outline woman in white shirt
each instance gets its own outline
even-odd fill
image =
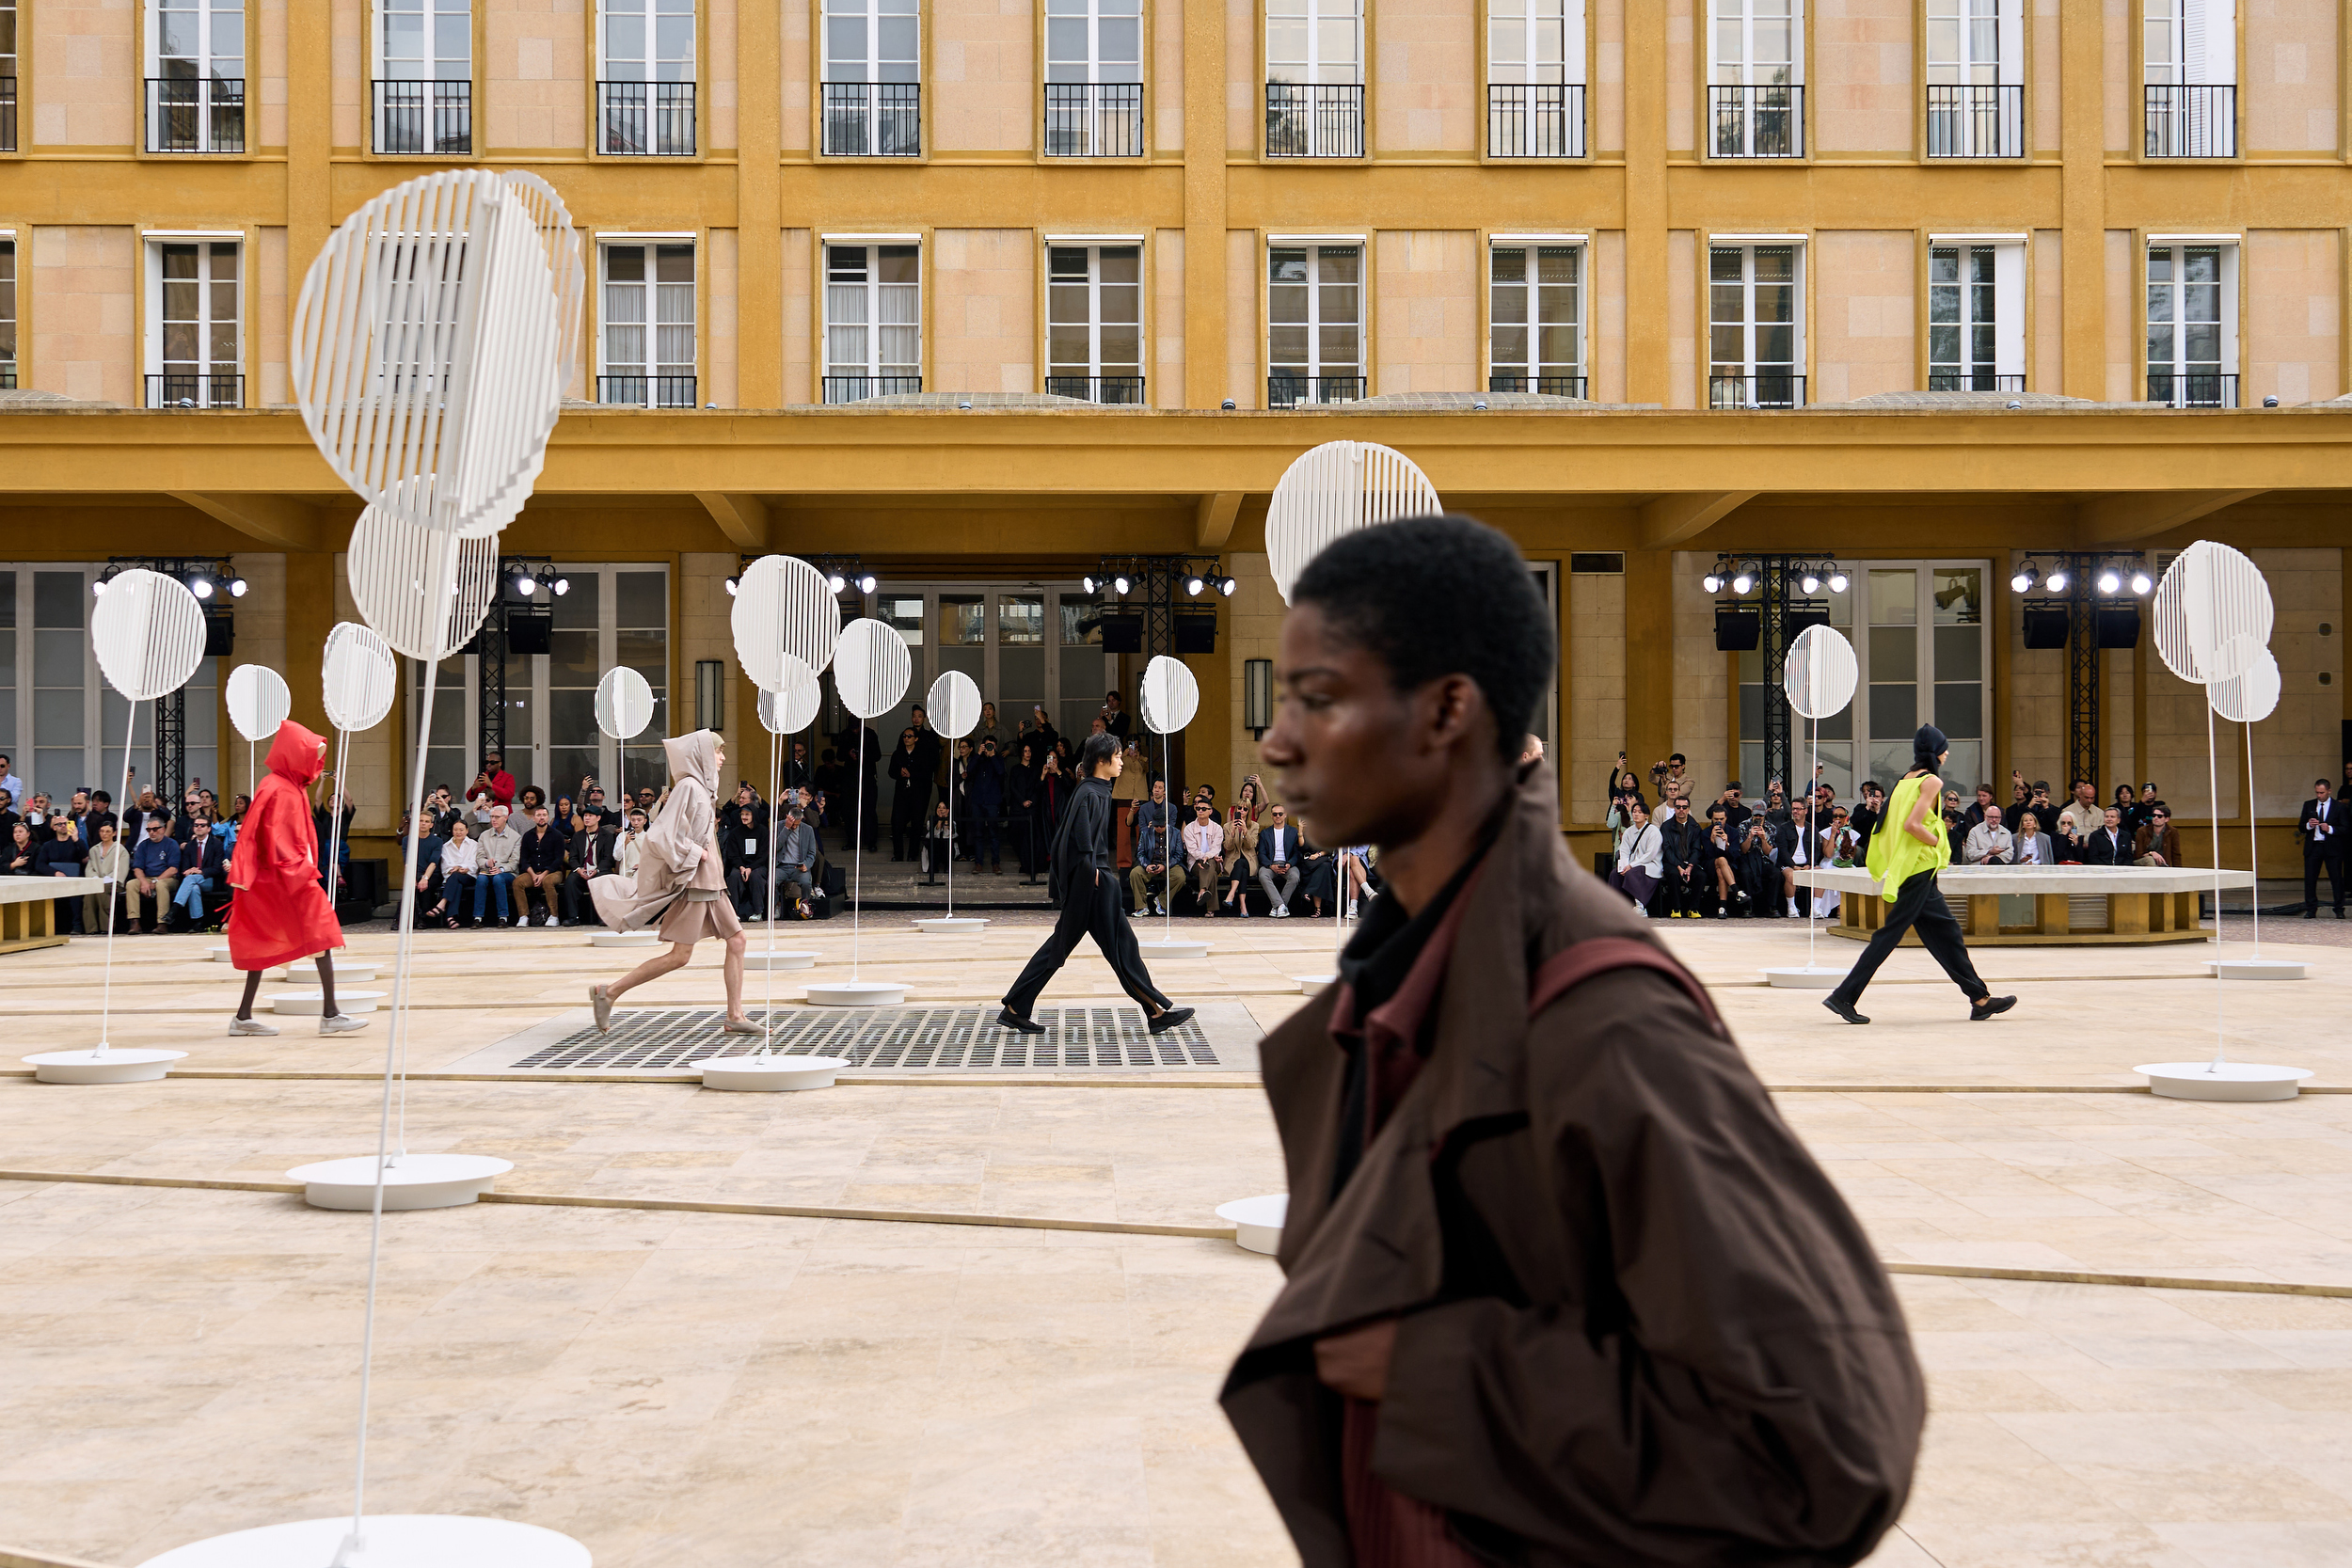
[[[2014,854],[2013,864],[2048,866],[2055,863],[2052,840],[2042,831],[2038,815],[2030,810],[2020,816],[2017,831],[2012,834]]]
[[[444,920],[450,929],[460,927],[459,911],[467,909],[476,877],[482,869],[481,846],[470,837],[469,822],[461,816],[451,823],[451,839],[444,845],[441,855],[442,898],[424,918]]]
[[[1619,841],[1614,868],[1609,879],[1612,886],[1626,894],[1644,914],[1662,877],[1662,836],[1638,798],[1626,803],[1629,821]]]

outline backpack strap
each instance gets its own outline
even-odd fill
[[[1645,968],[1665,975],[1678,985],[1699,1009],[1715,1034],[1727,1039],[1729,1035],[1701,984],[1681,965],[1654,944],[1631,937],[1595,938],[1572,944],[1550,957],[1538,968],[1530,990],[1529,1013],[1531,1019],[1569,990],[1603,973]]]

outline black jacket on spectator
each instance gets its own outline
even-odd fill
[[[565,869],[569,836],[551,821],[544,832],[534,826],[522,833],[519,860],[520,869],[532,872],[554,872]]]
[[[89,847],[77,840],[60,840],[53,837],[38,846],[34,859],[34,874],[44,878],[61,874],[72,877],[83,876]]]
[[[2118,828],[2113,834],[2103,825],[2091,832],[2081,847],[2083,863],[2097,865],[2128,865],[2134,863],[2134,839],[2128,832]]]
[[[600,824],[592,836],[585,832],[572,837],[567,846],[576,870],[592,865],[599,876],[617,872],[617,845],[619,833],[615,827]]]
[[[1663,867],[1671,872],[1686,865],[1705,866],[1710,863],[1712,857],[1708,824],[1694,816],[1686,822],[1678,822],[1670,815],[1660,826]]]
[[[730,872],[747,868],[757,870],[765,864],[765,830],[755,822],[747,828],[740,819],[740,808],[730,808],[717,829],[723,866]]]
[[[217,887],[225,876],[228,857],[223,848],[223,840],[216,834],[208,834],[199,846],[193,836],[183,847],[181,870],[184,874],[199,875],[214,879]]]

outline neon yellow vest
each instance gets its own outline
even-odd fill
[[[1931,816],[1929,825],[1935,840],[1931,845],[1922,843],[1904,830],[1928,775],[1912,775],[1899,781],[1891,794],[1883,825],[1872,834],[1867,856],[1867,869],[1879,883],[1885,902],[1896,902],[1902,883],[1923,871],[1939,871],[1950,863],[1950,846],[1939,816]]]

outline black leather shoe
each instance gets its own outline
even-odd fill
[[[1986,997],[1980,1004],[1972,1003],[1969,1016],[1972,1021],[1985,1021],[2009,1010],[2016,1005],[2017,997],[2011,996]]]
[[[2317,916],[2317,906],[2313,905],[2306,908],[2303,912],[2302,917],[2308,920],[2315,920]]]
[[[1852,1024],[1867,1024],[1869,1021],[1867,1017],[1859,1013],[1851,1004],[1840,1002],[1834,996],[1823,998],[1822,1005],[1844,1021]]]
[[[1025,1035],[1041,1035],[1047,1032],[1044,1026],[1012,1012],[1009,1006],[1001,1009],[996,1022],[999,1027],[1009,1029]]]
[[[1151,1034],[1157,1035],[1180,1026],[1194,1017],[1195,1008],[1187,1007],[1170,1008],[1148,1019],[1148,1029]]]

